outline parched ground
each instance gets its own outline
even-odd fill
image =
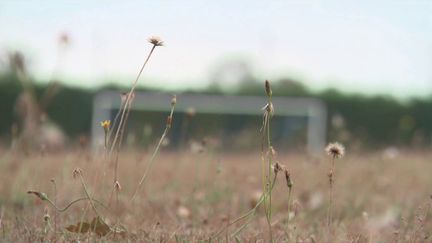
[[[35,152],[24,156],[17,152],[3,151],[0,156],[0,242],[79,241],[183,242],[212,241],[269,242],[268,228],[262,208],[252,217],[231,226],[216,237],[212,237],[229,223],[250,210],[258,200],[262,190],[260,151],[245,153],[226,153],[214,151],[178,153],[162,151],[157,159],[136,199],[131,202],[131,197],[145,169],[148,152],[135,150],[121,152],[119,162],[119,180],[121,187],[118,200],[113,192],[113,166],[105,161],[103,155],[97,156],[84,151],[45,153]],[[348,149],[348,154],[337,162],[335,186],[333,226],[327,227],[326,220],[329,197],[328,177],[329,161],[324,153],[321,158],[313,158],[300,154],[278,154],[276,159],[290,170],[294,182],[290,218],[288,222],[288,190],[283,173],[278,176],[273,195],[273,240],[277,242],[432,242],[432,213],[430,196],[432,192],[432,153],[426,152],[402,151],[398,153],[364,153],[350,154]],[[81,222],[89,222],[96,216],[88,201],[81,201],[73,205],[67,210],[56,215],[53,207],[33,194],[26,194],[30,190],[46,193],[61,208],[76,199],[86,196],[79,178],[73,179],[72,172],[77,167],[81,168],[84,180],[92,197],[102,202],[104,206],[94,203],[100,215],[112,227],[117,226],[120,233],[112,233],[102,236],[92,233],[81,234],[69,232],[64,228]],[[57,188],[57,195],[54,194],[54,181]],[[242,231],[235,233],[243,225]]]

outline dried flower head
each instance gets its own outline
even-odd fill
[[[78,175],[79,177],[82,173],[82,170],[81,169],[77,167],[77,169],[76,167],[73,171],[73,177],[74,179],[78,178]]]
[[[49,222],[50,218],[49,212],[48,208],[45,208],[44,210],[44,214],[43,218],[44,222]]]
[[[176,102],[177,102],[176,95],[173,95],[172,99],[171,100],[171,106],[175,106]]]
[[[282,167],[278,162],[276,162],[273,164],[273,168],[274,174],[276,174],[284,169]]]
[[[111,121],[109,120],[105,120],[101,122],[100,123],[101,127],[103,128],[105,132],[109,131],[110,125],[111,125]]]
[[[44,222],[49,222],[50,218],[50,215],[48,214],[44,214],[43,218]]]
[[[291,189],[293,185],[292,179],[290,173],[287,169],[284,170],[287,186],[290,190]]]
[[[272,92],[270,84],[271,83],[267,80],[265,80],[265,90],[268,97],[271,97],[272,96]]]
[[[122,188],[119,182],[120,181],[115,181],[114,186],[114,187],[116,191],[120,191]]]
[[[164,44],[160,37],[154,36],[153,36],[148,39],[149,43],[153,44],[155,46],[163,46]]]
[[[264,110],[266,114],[270,115],[270,117],[273,116],[274,112],[274,107],[272,103],[270,102],[268,103],[261,109]]]
[[[334,158],[340,158],[344,156],[345,152],[345,147],[341,144],[337,142],[328,144],[325,150],[328,155],[333,157]]]

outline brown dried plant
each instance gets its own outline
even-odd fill
[[[119,193],[122,189],[118,178],[119,156],[119,151],[121,147],[125,129],[135,95],[135,90],[140,77],[143,71],[154,51],[156,47],[163,45],[163,41],[157,37],[151,37],[148,41],[153,45],[139,71],[137,76],[133,83],[129,92],[121,96],[121,107],[112,124],[110,120],[102,121],[100,125],[103,129],[105,134],[104,145],[106,158],[114,163],[114,179],[113,190],[116,195],[118,205],[118,197]],[[96,206],[96,203],[106,208],[101,202],[93,198],[83,176],[83,171],[79,168],[73,169],[73,179],[79,179],[86,197],[75,199],[63,208],[59,208],[57,204],[57,191],[55,181],[52,181],[54,185],[54,202],[49,198],[46,193],[35,191],[28,191],[29,194],[33,194],[43,201],[48,202],[55,210],[55,224],[54,231],[57,232],[57,213],[65,212],[74,204],[81,201],[88,201],[88,206],[84,211],[81,217],[81,221],[75,225],[68,226],[66,230],[77,233],[82,233],[93,232],[99,235],[105,235],[109,233],[113,233],[124,234],[124,229],[116,226],[112,227],[107,224]],[[147,175],[163,142],[172,126],[174,109],[177,101],[175,95],[171,101],[171,110],[166,122],[166,127],[149,161],[142,177],[132,197],[132,201],[135,198]],[[96,216],[89,224],[83,220],[90,207]]]
[[[328,177],[330,190],[329,195],[329,202],[327,216],[327,225],[330,231],[333,221],[333,201],[334,193],[333,189],[335,178],[336,173],[335,170],[336,169],[335,164],[335,160],[343,157],[345,153],[345,147],[341,144],[337,142],[333,143],[329,143],[325,149],[326,153],[330,156],[331,160],[331,167],[328,173]]]
[[[263,191],[260,197],[254,207],[246,213],[230,222],[213,235],[210,239],[216,238],[218,237],[232,225],[244,221],[244,223],[230,236],[235,237],[244,229],[249,225],[253,218],[255,216],[260,205],[264,205],[269,234],[269,238],[270,242],[273,242],[272,226],[271,220],[272,210],[272,192],[276,182],[277,176],[280,172],[286,170],[284,166],[277,162],[274,162],[274,157],[276,152],[272,145],[270,132],[270,121],[274,114],[274,107],[272,103],[272,92],[270,83],[267,79],[265,82],[265,91],[268,99],[266,104],[263,108],[264,112],[262,126],[260,130],[262,135],[261,146],[262,176],[262,185]],[[292,181],[289,187],[289,200],[290,200]]]

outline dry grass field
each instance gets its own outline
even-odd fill
[[[148,39],[152,47],[129,91],[119,95],[121,106],[113,120],[99,121],[106,137],[101,150],[91,150],[81,141],[81,147],[55,150],[37,141],[43,113],[34,101],[29,102],[21,131],[16,128],[12,135],[12,149],[0,149],[0,241],[9,242],[309,242],[432,242],[432,221],[430,216],[432,209],[432,153],[425,151],[400,151],[394,148],[379,152],[354,152],[348,147],[344,156],[344,147],[337,143],[331,144],[319,154],[310,157],[301,152],[290,152],[285,148],[273,148],[271,120],[275,112],[272,101],[272,91],[269,80],[263,83],[268,103],[262,108],[263,116],[260,132],[250,143],[260,144],[256,150],[247,152],[229,152],[219,147],[221,142],[205,140],[188,149],[185,142],[177,151],[167,148],[164,143],[175,118],[176,95],[170,101],[171,110],[164,122],[165,128],[152,150],[133,149],[123,143],[135,96],[135,91],[141,74],[155,49],[164,44],[160,38],[154,37]]]
[[[0,170],[2,181],[0,185],[0,242],[90,241],[171,242],[237,242],[268,242],[268,231],[265,214],[260,206],[255,216],[230,226],[217,237],[211,238],[227,224],[248,211],[257,203],[261,190],[261,156],[259,151],[247,154],[223,153],[209,148],[199,153],[163,151],[156,161],[135,200],[131,202],[131,197],[144,170],[149,153],[141,151],[124,151],[120,153],[118,179],[121,185],[118,200],[113,195],[112,166],[101,156],[97,156],[88,151],[32,153],[24,156],[17,151],[1,151]],[[329,157],[323,152],[322,157],[312,158],[299,154],[279,152],[274,158],[288,168],[294,183],[292,193],[290,220],[287,227],[288,209],[288,190],[283,173],[278,176],[273,192],[272,219],[273,241],[278,242],[431,242],[432,226],[431,211],[432,175],[432,153],[403,151],[397,156],[387,156],[380,153],[350,153],[348,148],[346,156],[338,160],[334,186],[333,227],[327,227],[326,216],[329,198],[329,188],[327,175],[330,164]],[[79,178],[73,178],[73,170],[78,167],[82,170],[81,174],[91,197],[101,201],[105,205],[93,204],[108,225],[121,227],[121,233],[111,233],[101,236],[92,233],[80,234],[70,232],[64,228],[80,221],[91,221],[95,214],[89,202],[84,200],[74,204],[64,212],[55,213],[53,206],[26,191],[32,190],[46,193],[61,209],[74,199],[87,197]],[[243,230],[234,236],[235,231],[246,222]],[[56,196],[53,181],[57,190]]]

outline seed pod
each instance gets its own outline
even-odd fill
[[[284,170],[287,186],[290,190],[292,188],[293,184],[289,171],[286,169],[285,168],[285,172]]]
[[[265,90],[268,97],[271,97],[272,96],[272,92],[270,84],[271,83],[267,80],[265,80]]]
[[[278,172],[282,171],[282,169],[281,165],[277,162],[273,165],[273,169],[275,176]]]

